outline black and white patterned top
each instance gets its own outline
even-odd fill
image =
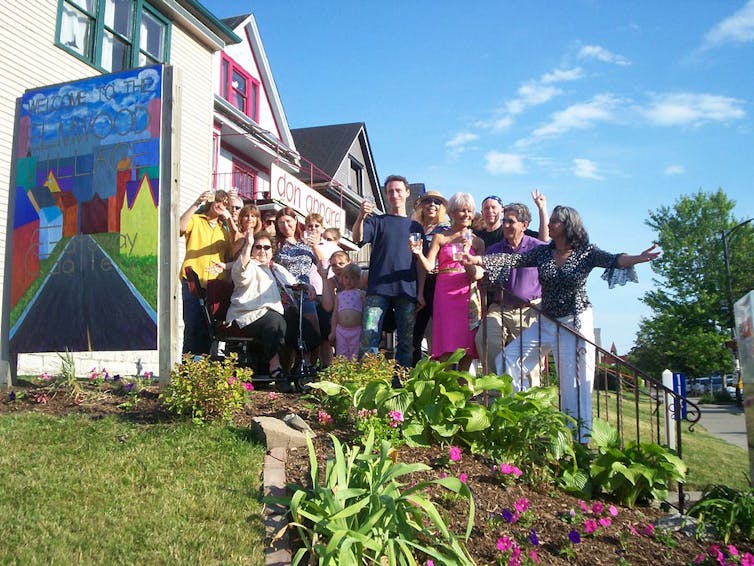
[[[317,261],[316,257],[311,247],[301,242],[292,243],[285,241],[281,247],[274,253],[273,260],[284,267],[300,282],[310,284],[309,274],[313,264]]]
[[[617,260],[620,254],[612,254],[604,251],[592,244],[588,244],[572,251],[563,265],[557,265],[553,256],[554,242],[537,247],[523,254],[490,254],[482,257],[482,266],[487,272],[491,283],[503,283],[508,279],[511,268],[526,267],[536,267],[542,289],[542,312],[552,318],[559,318],[583,313],[591,305],[586,293],[586,281],[592,269],[599,267],[608,268],[607,278],[612,288],[613,278],[625,282],[626,276],[623,269],[617,268]]]

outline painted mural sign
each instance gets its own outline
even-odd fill
[[[272,198],[284,203],[300,213],[305,217],[310,213],[317,213],[322,216],[324,225],[328,227],[338,227],[342,232],[345,228],[345,211],[340,207],[311,188],[306,184],[273,163],[271,163],[270,184]]]
[[[15,195],[12,223],[11,310],[10,352],[108,351],[157,349],[157,256],[160,173],[163,66],[153,66],[27,91],[21,99],[16,124]]]

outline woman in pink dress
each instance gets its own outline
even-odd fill
[[[473,359],[477,357],[474,340],[480,317],[478,290],[460,262],[461,254],[481,255],[484,251],[484,244],[481,239],[473,235],[470,229],[475,213],[475,204],[472,195],[465,193],[455,193],[448,202],[448,212],[453,226],[447,231],[434,236],[431,247],[426,258],[422,251],[421,241],[417,242],[411,241],[412,250],[427,271],[433,270],[437,259],[438,265],[432,324],[432,357],[443,361],[459,348],[464,349],[466,353],[459,363],[459,369],[467,371]]]

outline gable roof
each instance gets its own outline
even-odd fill
[[[296,148],[294,143],[281,100],[254,15],[250,13],[221,19],[223,24],[240,33],[247,39],[258,70],[262,85],[265,91],[276,126],[278,137],[283,144],[295,152]]]
[[[363,122],[292,129],[291,130],[298,152],[332,178],[334,177],[344,159],[348,154],[351,146],[361,130],[364,126]]]

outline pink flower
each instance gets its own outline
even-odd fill
[[[449,450],[449,457],[451,461],[456,461],[454,462],[460,461],[462,456],[462,452],[460,448],[455,446],[451,446]]]
[[[233,385],[236,383],[237,379],[233,377],[230,377],[228,380],[228,384],[232,386]]]
[[[253,384],[250,382],[244,382],[244,389],[245,387],[246,391],[250,391],[254,390]]]
[[[429,559],[426,562],[426,566],[434,566],[434,564],[433,560]]]
[[[513,545],[513,540],[506,536],[503,536],[497,540],[496,547],[500,552],[506,552],[511,549]]]
[[[444,472],[442,472],[439,474],[439,478],[443,479],[448,477],[448,474]]]
[[[461,483],[465,484],[467,483],[468,475],[465,473],[463,472],[459,474],[459,479],[461,482]]]
[[[387,413],[390,420],[389,426],[396,428],[404,421],[403,415],[402,415],[401,411],[394,410]]]
[[[705,558],[706,557],[702,554],[698,554],[694,559],[693,563],[696,564],[701,564],[704,562]]]
[[[535,549],[531,549],[528,554],[529,558],[533,563],[538,564],[541,562]]]
[[[634,526],[633,524],[629,524],[628,527],[629,532],[633,535],[636,536],[640,536],[640,534]]]
[[[41,380],[49,381],[53,378],[52,377],[49,373],[45,371],[39,376]]]
[[[318,413],[318,420],[321,425],[326,426],[327,426],[333,423],[333,417],[328,413],[325,411],[320,410]]]
[[[744,566],[754,566],[754,555],[748,552],[744,552],[742,556],[741,557],[741,565]]]
[[[599,502],[595,502],[592,507],[592,512],[597,515],[602,513],[604,510],[604,506],[603,504]]]
[[[589,508],[587,504],[587,503],[582,500],[580,500],[579,499],[578,504],[580,508],[583,513],[587,513],[589,512]]]
[[[603,527],[608,527],[612,524],[612,520],[608,517],[603,517],[599,519],[599,524]]]
[[[611,516],[616,517],[617,517],[619,513],[617,508],[613,505],[611,505],[608,507],[608,511]]]
[[[509,475],[513,475],[517,478],[521,476],[523,472],[519,468],[514,465],[505,463],[501,463],[499,466],[499,469],[502,474]]]
[[[584,521],[584,532],[588,534],[594,533],[598,528],[597,522],[592,519],[588,519]]]
[[[519,513],[523,513],[526,512],[529,506],[529,502],[528,499],[524,498],[520,498],[514,503],[514,507]]]
[[[737,556],[739,555],[739,551],[738,550],[735,546],[731,544],[732,545],[728,545],[728,552],[733,556]]]
[[[270,400],[274,400],[278,398],[278,393],[273,391],[274,392],[269,392],[268,396]]]
[[[655,528],[653,524],[650,523],[643,528],[642,533],[647,536],[652,536],[654,533]]]

